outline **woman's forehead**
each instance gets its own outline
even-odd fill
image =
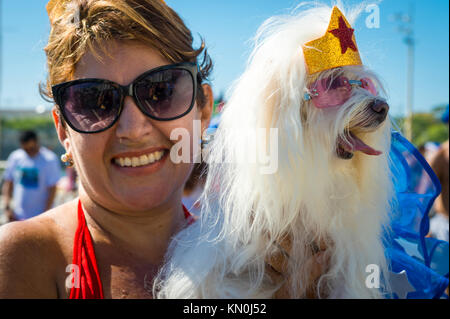
[[[149,70],[169,63],[156,49],[138,42],[132,41],[112,41],[106,43],[102,49],[98,47],[94,48],[95,52],[90,51],[86,52],[77,64],[75,68],[74,79],[93,78],[99,78],[113,81],[122,85],[126,85],[130,83],[141,74]]]

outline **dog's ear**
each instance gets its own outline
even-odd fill
[[[300,117],[302,124],[305,124],[307,121],[307,113],[306,108],[310,106],[306,104],[309,102],[305,101],[302,101],[301,103],[299,113],[300,111]]]

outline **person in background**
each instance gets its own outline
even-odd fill
[[[442,240],[449,241],[449,139],[442,144],[438,151],[434,153],[428,160],[430,165],[438,177],[442,187],[441,193],[435,202],[434,208],[436,212],[435,216],[430,219],[430,236]],[[442,118],[443,122],[448,124],[449,112],[448,105],[447,109]]]
[[[7,165],[4,174],[4,183],[2,192],[4,200],[4,210],[8,221],[25,220],[34,217],[52,208],[56,190],[56,185],[60,177],[61,166],[55,153],[44,147],[40,146],[37,134],[33,131],[26,131],[21,134],[20,139],[21,148],[11,153],[7,161]]]
[[[204,185],[206,181],[207,167],[206,162],[195,164],[195,165],[190,177],[186,183],[183,193],[183,203],[194,216],[199,216],[201,211],[201,206],[200,197],[203,191]]]

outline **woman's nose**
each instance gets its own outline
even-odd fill
[[[150,119],[142,113],[142,112],[138,107],[132,97],[128,96],[125,99],[123,109],[119,119],[116,131],[116,136],[124,140],[135,141],[140,141],[152,132],[153,126]]]

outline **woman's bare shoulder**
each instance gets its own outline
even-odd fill
[[[57,275],[59,271],[60,264],[64,262],[64,252],[67,240],[71,235],[73,224],[73,209],[74,203],[70,202],[49,211],[29,220],[9,223],[0,227],[0,298],[58,298],[58,292],[56,288]]]

